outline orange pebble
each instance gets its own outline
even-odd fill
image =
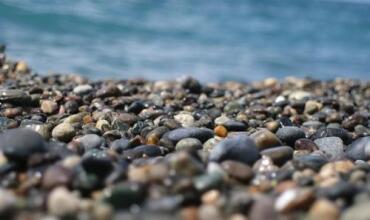
[[[93,122],[93,118],[89,115],[87,115],[83,117],[83,122],[84,124],[88,124]]]
[[[155,135],[150,135],[147,139],[147,144],[157,145],[159,141],[158,137]]]
[[[215,134],[220,137],[226,137],[228,132],[226,128],[224,126],[220,125],[219,125],[215,127],[214,130]]]

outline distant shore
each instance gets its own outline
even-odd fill
[[[226,219],[234,220],[293,219],[367,219],[370,214],[369,180],[370,138],[370,82],[346,79],[326,81],[290,77],[280,80],[273,78],[247,83],[234,82],[212,83],[202,83],[190,76],[173,81],[151,81],[143,79],[104,80],[92,81],[79,75],[38,75],[23,61],[9,61],[5,55],[5,47],[0,47],[0,215],[0,219],[55,219],[51,217],[75,219],[162,219],[211,220]]]

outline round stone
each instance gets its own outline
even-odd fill
[[[90,93],[93,89],[91,85],[86,84],[84,85],[79,85],[73,89],[73,92],[78,95],[84,95]]]
[[[46,151],[46,144],[44,140],[41,135],[34,131],[30,129],[24,128],[15,128],[17,129],[12,129],[4,131],[4,133],[0,134],[0,148],[8,160],[19,162],[25,162],[32,154],[37,153],[42,153]]]
[[[58,104],[56,102],[49,100],[44,100],[42,101],[41,102],[41,107],[40,107],[42,112],[48,114],[52,114],[56,112],[57,112],[58,108]]]
[[[259,149],[260,150],[261,150],[277,146],[281,146],[282,144],[278,137],[267,129],[260,129],[252,134],[251,137],[254,141]]]
[[[52,137],[56,139],[64,142],[68,142],[74,137],[76,133],[75,129],[71,124],[67,123],[62,123],[58,125],[52,130]]]
[[[52,214],[58,216],[65,216],[69,214],[75,214],[79,209],[80,203],[80,199],[74,194],[69,191],[64,187],[60,187],[56,188],[49,194],[47,203],[48,211]]]
[[[229,177],[234,178],[240,181],[245,182],[247,182],[254,176],[252,168],[245,164],[240,162],[230,160],[226,160],[221,163],[221,166],[226,172],[229,176]]]
[[[368,137],[363,137],[358,139],[349,145],[346,149],[346,154],[349,159],[356,160],[368,160],[366,159],[370,158],[370,136],[366,136]]]
[[[186,138],[195,138],[201,141],[202,142],[204,142],[214,136],[214,132],[210,129],[206,128],[190,127],[188,128],[178,128],[173,130],[166,133],[165,133],[164,137],[168,138],[171,141],[175,143],[176,143],[180,140]]]
[[[274,163],[275,164],[280,166],[281,165],[282,165],[293,157],[293,150],[291,147],[287,146],[279,146],[281,147],[276,147],[264,150],[260,152],[262,156],[263,155],[270,157]]]
[[[300,139],[301,138],[305,138],[305,134],[303,130],[300,128],[293,126],[286,126],[279,129],[276,134],[279,139],[283,142],[292,147],[294,146],[296,140]]]
[[[192,138],[184,138],[177,143],[175,148],[177,151],[182,150],[191,151],[195,151],[201,149],[202,149],[202,144],[198,139]]]
[[[253,140],[249,137],[245,135],[237,135],[226,139],[217,144],[212,150],[209,157],[210,161],[214,161],[219,162],[226,160],[233,160],[242,162],[251,165],[256,161],[257,161],[260,155],[259,154],[258,149]]]
[[[342,139],[341,139],[337,137],[326,137],[324,138],[320,138],[315,140],[314,143],[318,146],[319,150],[323,152],[327,157],[330,160],[340,159],[344,157],[344,145]]]

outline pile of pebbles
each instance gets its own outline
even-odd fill
[[[120,80],[90,81],[80,76],[56,74],[47,76],[35,74],[24,61],[14,62],[7,60],[4,52],[5,48],[0,46],[0,219],[147,219],[222,220],[327,219],[367,219],[370,215],[370,122],[369,118],[370,102],[370,82],[342,79],[323,81],[308,79],[287,78],[281,81],[271,78],[261,81],[248,83],[230,82],[203,84],[193,78],[187,77],[174,81]]]

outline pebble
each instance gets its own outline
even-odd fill
[[[58,108],[58,104],[56,102],[49,100],[45,100],[41,101],[41,107],[40,107],[42,112],[48,114],[53,114],[57,112]]]
[[[307,188],[297,188],[293,189],[290,189],[284,192],[276,199],[275,206],[274,206],[277,211],[280,212],[284,213],[292,211],[292,210],[305,209],[309,208],[312,203],[314,200],[314,193],[311,189]]]
[[[279,165],[279,166],[292,159],[293,157],[293,150],[291,147],[287,146],[279,146],[281,147],[276,147],[268,149],[266,149],[260,152],[261,155],[264,155],[270,157],[274,163],[274,164]]]
[[[303,100],[308,98],[312,96],[312,94],[308,92],[304,91],[294,91],[290,93],[289,96],[289,100]]]
[[[74,140],[76,142],[80,144],[84,149],[86,151],[91,150],[89,149],[99,148],[103,147],[104,140],[105,139],[95,134],[88,134],[83,136],[82,136]]]
[[[204,142],[214,136],[214,132],[210,129],[206,128],[190,127],[188,128],[178,128],[170,131],[164,134],[166,135],[163,135],[173,142],[177,143],[179,141],[182,139],[187,138],[195,138],[201,141],[202,142]]]
[[[0,188],[0,196],[1,194],[0,201],[0,213],[5,213],[10,210],[16,207],[18,200],[15,194],[11,191],[6,189]]]
[[[194,123],[194,118],[191,114],[187,113],[180,113],[182,114],[178,114],[174,116],[174,119],[179,122],[182,126],[183,127],[192,127]]]
[[[220,125],[216,126],[214,129],[215,135],[219,136],[220,137],[226,137],[228,133],[228,131],[224,126]]]
[[[355,204],[344,211],[340,219],[345,220],[368,220],[370,215],[370,211],[369,209],[370,203],[369,201],[358,204]]]
[[[328,200],[324,199],[320,199],[315,202],[311,207],[308,214],[308,220],[339,220],[340,218],[340,210],[338,206],[334,203]]]
[[[185,138],[181,140],[176,144],[176,148],[175,146],[176,151],[183,150],[190,151],[194,151],[202,149],[202,144],[198,139],[192,138]]]
[[[16,105],[22,106],[25,105],[29,105],[31,101],[31,97],[25,92],[21,90],[17,90],[13,89],[14,90],[9,89],[11,90],[0,90],[0,102],[10,103]]]
[[[345,144],[347,144],[351,142],[351,137],[349,133],[345,130],[340,128],[322,128],[318,130],[311,136],[311,139],[315,140],[315,139],[327,137],[338,137],[342,139]]]
[[[60,141],[67,142],[69,142],[75,136],[76,132],[75,128],[70,124],[65,122],[56,126],[52,131],[52,137]]]
[[[363,137],[358,139],[349,145],[346,149],[346,153],[347,157],[353,160],[368,160],[368,159],[370,156],[370,138],[368,135],[367,137]]]
[[[242,162],[250,165],[254,163],[259,158],[259,154],[258,149],[253,140],[247,136],[241,135],[231,137],[224,140],[217,144],[212,150],[209,157],[210,161],[216,161],[220,162],[226,160],[233,160]]]
[[[229,177],[233,178],[242,182],[247,182],[251,180],[254,174],[252,168],[245,164],[240,162],[230,160],[226,160],[221,163],[221,166],[226,172],[229,176]]]
[[[279,139],[283,142],[292,147],[294,146],[296,140],[300,139],[301,138],[305,138],[305,134],[303,130],[300,128],[293,126],[286,126],[279,129],[276,134]]]
[[[261,129],[258,131],[254,132],[251,136],[252,140],[253,139],[257,146],[259,150],[261,150],[282,145],[282,144],[278,137],[273,133],[266,129]]]
[[[334,160],[344,158],[344,145],[342,139],[341,139],[337,137],[326,137],[324,138],[320,138],[315,140],[314,143],[318,146],[319,150],[323,152],[327,157],[330,160]]]
[[[90,93],[93,89],[94,88],[90,85],[86,84],[84,85],[80,85],[76,86],[73,90],[74,93],[78,95],[84,95]]]
[[[80,200],[77,196],[64,187],[58,187],[53,190],[50,193],[48,197],[47,205],[49,213],[53,215],[60,216],[65,216],[70,214],[74,214],[79,210]]]
[[[47,145],[41,135],[34,131],[30,129],[22,128],[17,128],[15,129],[11,129],[6,131],[0,135],[0,148],[7,159],[13,161],[17,162],[22,163],[26,162],[29,157],[36,153],[44,153],[47,149]]]

